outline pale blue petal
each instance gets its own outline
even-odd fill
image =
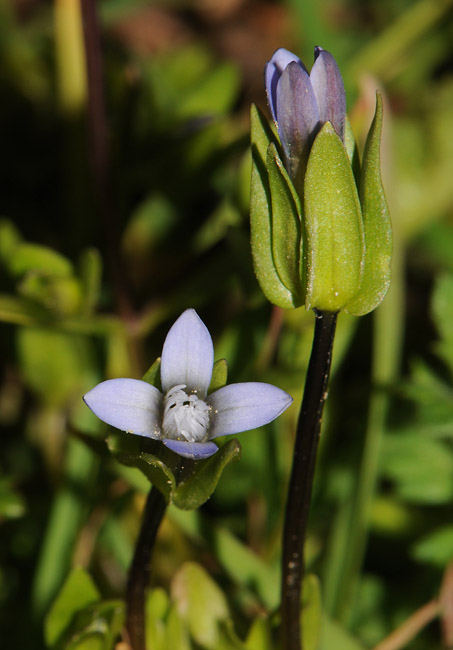
[[[308,73],[297,62],[291,62],[285,69],[278,81],[276,95],[276,110],[280,140],[285,153],[288,171],[293,179],[298,178],[300,167],[304,168],[308,157],[311,146],[319,124],[319,114],[315,96]]]
[[[344,141],[344,133],[346,110],[346,102],[345,91],[341,74],[338,66],[333,56],[327,51],[317,47],[315,50],[315,62],[310,73],[310,77],[318,106],[321,123],[328,121],[331,123],[339,137]]]
[[[210,440],[219,436],[233,434],[263,426],[278,417],[294,400],[284,391],[270,384],[253,382],[228,385],[212,393],[206,401],[212,407],[211,424],[209,435]]]
[[[290,62],[296,62],[305,70],[303,64],[299,58],[289,51],[283,48],[279,48],[273,55],[271,59],[265,66],[265,85],[269,106],[274,120],[277,124],[277,104],[276,99],[277,83],[283,71]]]
[[[212,374],[214,355],[212,339],[208,330],[194,309],[188,309],[180,316],[168,332],[163,348],[161,362],[161,383],[165,393],[172,387],[178,385],[185,385],[189,391],[196,391],[202,399],[206,396]]]
[[[103,381],[85,395],[83,399],[87,405],[95,414],[99,418],[111,426],[127,432],[152,438],[160,438],[160,416],[162,395],[157,388],[141,380],[122,378]]]
[[[212,442],[191,442],[169,439],[164,439],[163,441],[166,446],[179,455],[188,458],[197,459],[208,458],[218,451],[218,448],[216,444]]]

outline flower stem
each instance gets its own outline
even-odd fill
[[[121,271],[122,266],[117,261],[121,259],[120,250],[120,237],[117,214],[113,192],[112,166],[110,152],[108,127],[103,86],[103,68],[100,24],[98,14],[97,3],[92,0],[81,0],[81,4],[87,75],[88,91],[88,113],[89,143],[93,180],[93,187],[98,210],[101,217],[106,248],[107,267],[111,277],[118,311],[125,318],[130,318],[132,314],[132,309],[128,295],[125,279]]]
[[[320,435],[322,415],[325,401],[327,395],[326,391],[330,372],[332,353],[337,317],[337,313],[325,312],[316,312],[316,319],[312,350],[306,378],[303,398],[297,426],[293,463],[288,492],[283,538],[281,601],[281,630],[284,650],[302,650],[302,641],[300,617],[302,580],[304,575],[303,548],[306,534],[317,451]]]
[[[146,650],[145,621],[145,593],[148,586],[151,566],[150,559],[158,529],[164,515],[166,507],[166,503],[163,494],[156,488],[152,488],[149,493],[145,507],[141,527],[128,577],[126,600],[126,626],[132,650]]]

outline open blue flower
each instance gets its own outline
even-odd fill
[[[322,124],[329,120],[340,138],[344,141],[344,133],[346,110],[346,103],[344,87],[340,71],[334,57],[326,50],[316,46],[315,51],[315,61],[310,74],[297,56],[283,48],[278,49],[266,65],[265,72],[265,81],[268,100],[273,119],[276,125],[285,156],[285,165],[293,181],[297,181],[305,168],[313,141]]]
[[[212,440],[220,436],[229,435],[263,426],[276,418],[291,404],[292,398],[284,391],[267,383],[251,382],[227,385],[208,395],[214,360],[213,344],[209,331],[193,309],[187,309],[177,320],[168,333],[164,343],[161,360],[161,381],[163,393],[145,381],[125,378],[103,381],[84,396],[85,403],[103,421],[123,431],[162,441],[170,449],[182,456],[195,459],[206,458],[214,454],[218,448]]]

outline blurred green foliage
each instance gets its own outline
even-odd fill
[[[306,552],[308,569],[321,578],[305,587],[305,607],[313,624],[312,648],[350,650],[373,646],[438,593],[445,570],[452,558],[453,405],[453,147],[452,2],[448,0],[351,1],[212,2],[112,0],[100,3],[108,149],[107,210],[92,157],[94,144],[85,94],[77,94],[78,108],[69,106],[60,78],[67,59],[55,43],[54,3],[0,1],[1,222],[0,227],[0,472],[0,635],[10,648],[111,648],[123,625],[122,597],[148,482],[138,470],[120,465],[104,444],[108,433],[81,402],[83,393],[105,377],[140,376],[159,353],[168,327],[187,306],[197,308],[213,335],[218,356],[228,359],[229,381],[264,380],[290,391],[296,405],[264,430],[241,434],[242,459],[226,468],[210,500],[197,511],[169,510],[156,543],[152,591],[148,600],[150,648],[276,649],[280,532],[294,429],[312,337],[313,314],[272,309],[260,292],[251,264],[248,207],[249,178],[248,115],[251,100],[265,108],[261,69],[276,47],[287,46],[309,61],[315,44],[332,50],[344,73],[351,125],[361,144],[371,121],[376,87],[384,95],[383,176],[395,232],[395,261],[391,291],[375,315],[358,320],[341,314],[334,354],[334,366],[318,465]],[[406,646],[412,650],[433,650],[441,647],[441,626],[431,625]],[[83,56],[83,47],[75,35],[71,57]]]

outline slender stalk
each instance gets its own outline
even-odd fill
[[[438,599],[433,599],[419,609],[395,630],[392,634],[375,646],[374,650],[399,650],[405,646],[418,635],[421,630],[438,617],[441,609]]]
[[[66,117],[78,115],[84,111],[87,103],[87,80],[80,4],[79,0],[54,0],[54,30],[56,62],[57,85],[59,105],[60,110]]]
[[[166,502],[161,492],[155,488],[151,488],[145,507],[141,527],[128,577],[126,600],[126,626],[132,650],[146,650],[145,621],[145,595],[149,582],[151,565],[150,560],[152,551],[158,530],[166,509]]]
[[[113,192],[114,188],[108,126],[103,87],[103,72],[101,38],[101,33],[97,9],[97,3],[93,0],[80,0],[81,4],[88,86],[88,113],[89,141],[94,192],[101,220],[106,250],[106,264],[113,289],[116,307],[119,314],[127,324],[135,321],[134,311],[129,298],[127,279],[123,271],[117,210]],[[139,377],[143,371],[143,342],[138,334],[130,332],[128,343],[131,373]]]
[[[124,277],[121,273],[121,265],[117,262],[120,258],[119,231],[116,212],[113,199],[113,188],[108,129],[103,88],[103,74],[101,40],[101,36],[96,4],[94,0],[81,0],[88,87],[88,119],[91,160],[95,194],[102,222],[106,246],[108,266],[112,281],[119,313],[126,318],[131,316],[131,309],[125,285]]]
[[[303,548],[306,534],[318,444],[320,436],[322,415],[327,393],[327,387],[330,371],[334,338],[337,318],[337,313],[317,312],[312,350],[306,378],[303,398],[297,426],[293,463],[289,486],[283,537],[282,577],[281,596],[282,637],[284,650],[300,650],[302,646],[300,615],[302,581],[304,574]]]

